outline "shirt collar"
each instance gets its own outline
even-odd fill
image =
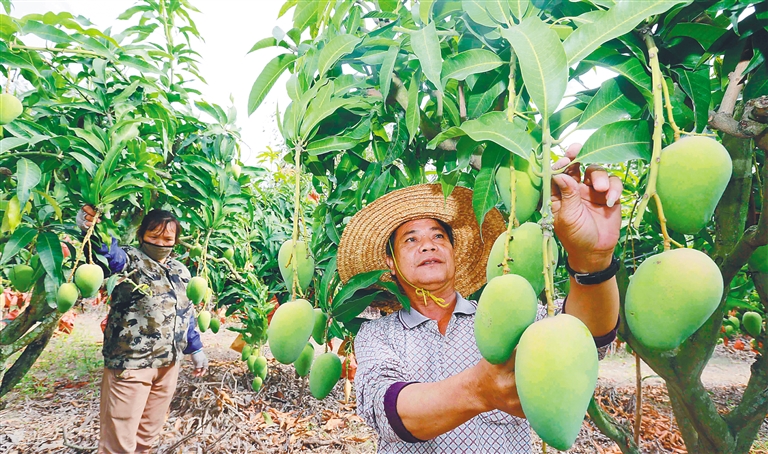
[[[404,308],[397,312],[399,319],[406,329],[411,329],[431,319],[415,310],[406,311]],[[474,315],[477,309],[476,303],[469,301],[456,292],[457,299],[453,314]]]

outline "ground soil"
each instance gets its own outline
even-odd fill
[[[223,328],[218,334],[204,333],[203,338],[210,361],[210,374],[202,378],[192,378],[190,362],[185,360],[169,416],[155,453],[276,453],[299,452],[332,453],[375,453],[376,435],[355,413],[354,390],[349,401],[345,401],[343,382],[336,386],[331,396],[322,401],[312,398],[304,381],[296,376],[291,366],[283,366],[271,360],[269,376],[260,392],[250,390],[251,377],[237,353],[229,348],[237,334]],[[0,453],[88,453],[97,444],[99,427],[98,405],[100,369],[94,366],[89,373],[75,378],[68,369],[73,365],[64,363],[45,370],[35,367],[27,381],[38,384],[40,391],[30,391],[28,386],[19,388],[0,401]],[[643,389],[643,415],[640,444],[643,453],[687,453],[675,424],[664,384],[647,366],[642,365]],[[635,358],[618,347],[601,362],[597,396],[598,402],[619,421],[631,424],[635,413]],[[725,412],[739,401],[748,379],[754,354],[719,345],[701,378],[720,408]],[[618,447],[586,420],[576,443],[568,453],[620,453]],[[104,315],[104,307],[96,307],[78,315],[74,322],[78,342],[93,347],[101,342],[99,323]],[[768,425],[764,423],[753,453],[765,453],[758,446],[765,446],[768,439]],[[58,351],[54,344],[65,342],[70,335],[58,334],[44,355]],[[534,452],[541,452],[540,441],[535,440]],[[550,448],[549,453],[560,452]]]

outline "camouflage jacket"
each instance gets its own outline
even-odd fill
[[[137,369],[166,367],[181,359],[182,354],[192,353],[187,344],[195,350],[203,348],[194,326],[194,308],[186,294],[186,286],[192,275],[182,263],[170,258],[163,264],[155,261],[138,249],[131,246],[117,249],[117,254],[125,253],[125,265],[117,269],[110,269],[111,272],[123,271],[130,274],[125,280],[116,286],[112,293],[112,301],[104,336],[103,353],[106,369]],[[194,336],[189,336],[188,331],[192,331]]]

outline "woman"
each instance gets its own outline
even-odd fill
[[[208,365],[195,324],[194,307],[186,296],[186,286],[192,276],[184,265],[169,256],[178,242],[181,228],[179,222],[172,213],[162,210],[151,210],[144,218],[138,230],[139,247],[119,247],[114,237],[110,246],[93,247],[95,252],[103,256],[108,264],[107,274],[122,272],[127,276],[112,292],[112,300],[104,335],[103,353],[105,364],[101,388],[99,453],[139,453],[148,452],[161,431],[176,386],[182,354],[191,354],[195,377],[204,375]],[[84,206],[77,215],[77,225],[84,230],[90,227],[96,214],[92,206]]]

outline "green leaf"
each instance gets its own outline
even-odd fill
[[[321,77],[324,77],[328,70],[336,64],[336,63],[341,57],[354,51],[361,39],[349,34],[342,34],[331,39],[320,52],[318,62],[318,70]]]
[[[33,162],[25,158],[20,158],[17,162],[17,169],[16,173],[17,183],[16,193],[21,207],[24,207],[28,200],[32,189],[41,181],[42,173],[39,167]]]
[[[685,22],[676,24],[667,34],[666,39],[678,37],[686,37],[691,38],[701,44],[704,50],[707,50],[723,35],[728,32],[728,29],[702,23]]]
[[[750,77],[749,80],[744,89],[743,95],[743,99],[750,100],[765,94],[768,93],[768,63],[764,63],[757,67],[754,72]]]
[[[485,217],[488,212],[495,207],[498,202],[498,196],[494,177],[497,169],[503,162],[509,158],[509,153],[505,149],[492,145],[488,145],[484,151],[482,157],[481,168],[475,180],[472,202],[473,208],[478,224],[482,226]]]
[[[609,79],[603,83],[601,87],[589,103],[580,118],[579,125],[579,129],[596,129],[606,124],[615,122],[621,120],[627,120],[631,119],[640,112],[642,108],[633,102],[623,93],[619,83],[616,79]]]
[[[512,14],[518,21],[522,20],[530,4],[530,0],[508,0],[510,10]]]
[[[502,34],[510,43],[513,47],[520,63],[524,83],[527,90],[542,116],[547,119],[553,114],[563,97],[568,80],[568,66],[564,49],[555,31],[551,29],[536,16],[532,16],[523,20],[518,26],[502,30]]]
[[[47,274],[59,284],[63,281],[62,269],[63,253],[60,241],[56,234],[49,232],[42,232],[38,237],[36,245],[37,252],[40,257],[40,261]]]
[[[493,52],[483,49],[471,49],[449,57],[443,62],[442,69],[443,88],[447,79],[465,80],[467,76],[486,72],[494,69],[502,65],[503,61]]]
[[[423,72],[429,81],[438,89],[442,88],[440,77],[442,69],[442,59],[439,40],[434,22],[432,22],[421,29],[410,34],[411,40],[411,46],[419,61]]]
[[[567,56],[567,65],[572,67],[604,43],[610,40],[630,32],[645,19],[664,12],[680,3],[690,3],[691,0],[684,1],[678,0],[645,0],[641,1],[619,1],[609,10],[601,15],[599,20],[591,21],[580,26],[563,42]]]
[[[54,210],[56,217],[59,221],[63,220],[61,207],[55,199],[50,195],[44,192],[38,190],[34,190],[35,193],[46,199],[48,203]]]
[[[417,70],[411,79],[408,90],[408,102],[406,110],[406,125],[409,135],[409,143],[413,142],[413,140],[418,134],[420,123],[419,88],[419,82],[421,75]]]
[[[259,75],[253,85],[249,96],[248,105],[248,114],[251,115],[260,106],[267,94],[285,70],[294,63],[297,57],[293,54],[281,54],[270,61],[265,67]]]
[[[142,58],[139,58],[127,55],[120,55],[118,58],[118,62],[124,65],[138,70],[142,72],[148,72],[156,74],[165,74],[162,70],[158,68],[154,65],[148,62]]]
[[[400,0],[378,0],[378,4],[381,10],[387,12],[393,12],[397,8],[399,1]]]
[[[338,322],[346,324],[350,322],[367,308],[376,298],[380,296],[382,292],[374,290],[360,290],[346,300],[337,308],[332,311],[332,318]]]
[[[483,93],[470,96],[467,105],[467,114],[469,118],[477,118],[488,111],[493,105],[500,95],[506,91],[507,82],[503,80],[500,80],[490,87]]]
[[[400,291],[398,286],[395,282],[387,281],[381,281],[377,284],[382,287],[383,287],[395,296],[406,311],[410,311],[411,308],[410,304],[410,300]]]
[[[28,20],[22,28],[23,34],[33,34],[45,40],[61,44],[66,44],[71,42],[72,38],[66,33],[50,25],[44,24],[40,22],[32,20]]]
[[[652,152],[650,140],[650,132],[648,122],[644,120],[631,120],[627,121],[621,121],[605,125],[593,133],[585,142],[576,159],[583,164],[599,163],[603,164],[620,163],[635,159],[641,159],[647,161],[651,159]]]
[[[256,42],[253,46],[247,53],[248,54],[260,49],[277,46],[277,40],[273,37],[267,37]]]
[[[318,12],[318,6],[319,0],[298,0],[296,3],[296,7],[293,18],[294,27],[301,33],[315,20]]]
[[[556,139],[559,139],[561,135],[569,125],[579,120],[583,112],[583,108],[575,105],[571,105],[563,108],[554,113],[550,119],[551,136]]]
[[[435,2],[435,0],[419,0],[419,16],[423,24],[424,23],[429,23],[432,12]]]
[[[488,27],[494,28],[498,25],[497,22],[492,19],[485,8],[486,0],[462,0],[462,10],[476,23]]]
[[[0,265],[7,263],[12,258],[18,254],[21,250],[25,248],[30,244],[37,234],[37,230],[24,226],[19,226],[13,233],[8,240],[3,249],[3,253],[0,257]]]
[[[380,82],[380,87],[383,99],[386,100],[388,96],[390,88],[392,75],[394,70],[394,68],[399,51],[399,47],[395,46],[390,46],[382,63],[379,74]]]
[[[330,116],[339,108],[353,102],[354,98],[337,98],[331,97],[334,90],[334,83],[331,81],[318,91],[317,95],[309,104],[302,120],[299,132],[299,136],[306,140],[310,139],[319,123]]]
[[[517,155],[527,159],[531,152],[537,146],[530,134],[516,123],[509,123],[505,112],[489,112],[477,119],[464,122],[460,127],[469,137],[478,142],[485,141],[490,141],[495,143]]]
[[[355,147],[360,141],[356,139],[343,136],[330,136],[324,138],[312,141],[307,147],[306,151],[312,156],[318,156],[333,151],[337,151],[348,150]]]
[[[707,127],[709,115],[709,108],[711,97],[709,68],[707,67],[699,71],[688,71],[681,69],[674,70],[678,77],[680,87],[693,102],[693,108],[696,120],[696,131],[701,132]],[[746,95],[745,89],[745,99],[750,99]],[[749,81],[754,80],[754,77]]]
[[[333,298],[332,309],[332,316],[335,316],[336,311],[341,309],[344,303],[359,290],[366,289],[377,282],[384,273],[389,272],[389,270],[376,270],[359,274],[350,279]]]

